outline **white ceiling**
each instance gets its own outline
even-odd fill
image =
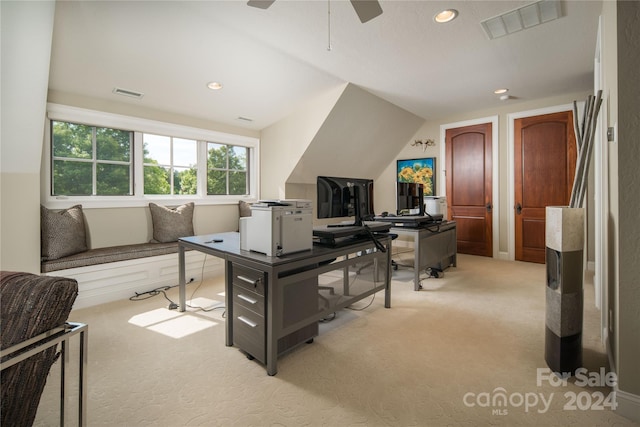
[[[504,37],[489,41],[479,22],[532,2],[515,1],[414,1],[380,0],[384,14],[362,25],[348,0],[304,1],[278,0],[267,10],[249,7],[243,0],[231,1],[112,1],[57,1],[49,86],[52,90],[137,105],[142,107],[206,119],[249,129],[261,129],[279,121],[316,96],[348,81],[427,120],[452,114],[483,109],[500,104],[588,90],[593,86],[592,74],[600,1],[562,1],[562,18]],[[449,24],[436,24],[432,19],[437,11],[455,7],[461,15]],[[114,86],[145,93],[141,100],[112,94]],[[507,86],[515,100],[501,102],[492,90]],[[225,88],[214,93],[205,86],[211,80],[221,81]],[[238,117],[251,118],[253,122],[240,121]],[[331,11],[329,28],[328,4]]]

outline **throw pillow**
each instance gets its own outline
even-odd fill
[[[251,211],[251,204],[247,202],[241,200],[240,202],[239,200],[239,215],[241,218],[244,217],[248,217],[252,216]]]
[[[179,238],[194,235],[193,221],[194,203],[190,202],[173,209],[158,205],[154,203],[148,203],[151,213],[153,228],[153,238],[152,242],[160,242],[164,243],[177,241]]]
[[[81,205],[76,205],[67,209],[59,211],[50,210],[41,205],[41,256],[43,261],[58,259],[62,257],[86,251],[88,249],[86,241],[86,233],[84,217]]]

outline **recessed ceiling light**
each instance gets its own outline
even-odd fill
[[[494,92],[494,94],[503,94],[508,92],[508,89],[506,88],[499,88],[501,89],[496,89]]]
[[[207,84],[207,87],[212,90],[219,90],[223,87],[221,83],[219,82],[212,81]]]
[[[458,11],[454,9],[448,9],[440,12],[436,14],[433,18],[435,22],[440,23],[446,23],[451,21],[454,19],[458,16]]]

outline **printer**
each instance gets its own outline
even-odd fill
[[[241,238],[241,249],[249,250],[262,253],[268,256],[278,256],[313,249],[313,233],[312,204],[311,200],[297,199],[284,199],[282,200],[265,200],[254,203],[251,207],[251,217],[241,218],[240,228]]]

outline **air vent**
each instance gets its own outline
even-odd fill
[[[559,0],[542,0],[480,22],[489,39],[493,39],[501,37],[557,19],[561,16],[561,6]]]
[[[115,94],[141,99],[144,95],[143,93],[121,88],[115,87],[112,92]]]
[[[251,122],[254,120],[249,118],[248,118],[240,116],[236,118],[238,119],[237,120],[245,121],[247,122]]]

